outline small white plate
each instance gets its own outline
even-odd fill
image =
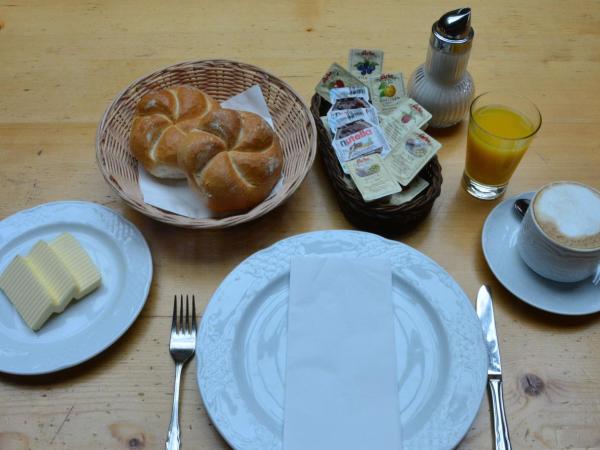
[[[368,233],[349,231],[321,231],[299,235],[282,241],[249,257],[228,275],[214,294],[204,313],[197,343],[199,386],[205,406],[213,422],[230,445],[237,450],[282,449],[284,385],[290,257],[302,255],[333,255],[352,258],[371,257],[388,258],[392,264],[399,396],[400,400],[404,450],[437,450],[454,448],[468,431],[480,407],[486,380],[487,357],[480,324],[470,301],[452,277],[436,263],[421,253],[405,245]]]
[[[0,371],[14,374],[35,375],[58,371],[86,361],[104,350],[117,340],[134,322],[146,301],[152,277],[152,259],[147,243],[136,227],[113,210],[94,203],[74,201],[48,203],[16,213],[0,222],[0,273],[16,255],[26,255],[38,240],[51,240],[63,232],[69,232],[79,240],[101,272],[102,284],[98,289],[79,301],[74,300],[62,314],[52,316],[40,330],[35,332],[29,329],[4,293],[0,291]]]
[[[513,206],[516,199],[521,198],[533,199],[534,192],[527,192],[505,200],[494,208],[485,221],[482,234],[482,245],[485,258],[491,270],[499,281],[515,296],[532,306],[553,313],[564,315],[583,315],[595,313],[600,311],[600,286],[595,286],[592,282],[592,277],[577,283],[559,283],[542,277],[529,268],[520,257],[516,245],[521,219],[516,213]]]

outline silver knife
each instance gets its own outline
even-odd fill
[[[502,373],[500,356],[497,336],[490,288],[486,285],[482,285],[478,292],[476,305],[477,313],[482,325],[484,338],[486,344],[488,356],[488,391],[492,408],[495,445],[495,450],[512,450],[504,408],[502,384]]]

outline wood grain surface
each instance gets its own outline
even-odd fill
[[[169,64],[192,59],[228,58],[257,65],[289,82],[308,101],[320,76],[333,60],[345,64],[349,47],[385,49],[385,69],[410,74],[424,59],[432,22],[452,6],[445,2],[361,1],[137,1],[0,0],[0,219],[26,208],[53,200],[84,199],[114,208],[138,226],[148,241],[153,252],[155,273],[148,301],[140,317],[122,339],[98,357],[78,367],[57,374],[30,378],[0,375],[0,449],[159,449],[163,447],[171,408],[173,367],[167,348],[172,294],[194,292],[203,309],[217,285],[246,256],[283,238],[311,230],[352,228],[340,212],[319,159],[298,192],[283,206],[255,222],[229,230],[209,232],[175,229],[153,221],[129,209],[105,184],[95,164],[94,134],[99,118],[111,99],[134,79]],[[482,202],[469,197],[460,186],[465,154],[466,128],[465,124],[433,134],[444,145],[439,154],[444,178],[442,193],[428,218],[413,230],[396,238],[433,258],[449,271],[472,299],[481,283],[489,283],[493,289],[505,377],[505,400],[514,449],[600,449],[600,326],[597,316],[568,319],[540,312],[518,301],[497,282],[485,263],[480,246],[481,227],[496,202]],[[542,110],[543,126],[509,185],[508,195],[534,190],[548,182],[561,179],[578,180],[600,189],[600,4],[596,1],[510,1],[500,2],[472,1],[475,39],[469,67],[479,92],[497,88],[511,89],[530,97]],[[196,384],[194,361],[184,374],[181,422],[184,448],[211,449],[228,448],[206,416]],[[488,403],[484,400],[478,417],[459,449],[491,449]]]

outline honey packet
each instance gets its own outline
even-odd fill
[[[331,103],[329,89],[356,86],[365,86],[363,83],[352,75],[345,69],[336,63],[333,63],[325,74],[315,88],[315,91],[326,100]]]
[[[380,114],[388,114],[396,110],[406,99],[406,95],[403,77],[402,73],[381,74],[381,75],[368,81],[368,85],[371,95],[371,102]]]
[[[439,142],[419,129],[413,129],[406,134],[402,128],[395,129],[393,134],[388,134],[390,129],[389,126],[386,135],[388,137],[392,150],[384,161],[386,167],[396,181],[397,181],[403,186],[407,186],[442,146]]]
[[[401,187],[392,177],[387,170],[385,166],[382,158],[378,153],[361,156],[348,162],[347,166],[349,173],[365,202],[373,201],[402,191]]]
[[[382,50],[358,49],[351,49],[349,53],[348,67],[351,74],[364,83],[365,83],[371,78],[379,76],[382,72],[384,54]]]

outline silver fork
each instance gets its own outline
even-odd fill
[[[192,315],[190,324],[189,305],[189,299],[187,294],[185,300],[185,322],[183,314],[183,295],[180,296],[180,301],[179,324],[177,322],[177,295],[175,295],[174,300],[173,314],[170,341],[170,352],[175,363],[175,380],[172,413],[166,443],[166,450],[180,450],[179,405],[180,380],[183,367],[187,361],[193,357],[195,352],[196,338],[196,325],[195,296],[192,294]]]

